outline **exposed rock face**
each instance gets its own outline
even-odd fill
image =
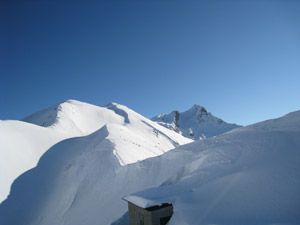
[[[203,107],[196,104],[190,109],[186,111],[181,113],[178,111],[174,111],[168,114],[161,114],[152,118],[152,120],[157,122],[161,125],[169,129],[181,134],[186,137],[196,140],[202,138],[215,136],[231,130],[240,127],[239,125],[227,123],[221,119],[214,116]]]

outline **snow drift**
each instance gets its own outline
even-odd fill
[[[250,224],[299,224],[300,218],[300,110],[278,119],[263,122],[249,126],[235,129],[219,136],[193,142],[145,118],[124,106],[113,103],[103,108],[111,122],[105,124],[88,135],[67,139],[59,142],[49,149],[41,158],[37,166],[16,179],[9,196],[0,206],[0,224],[11,225],[34,225],[41,224],[45,225],[118,224],[128,224],[127,205],[121,198],[123,197],[142,207],[146,207],[168,202],[174,205],[174,214],[169,224]],[[45,123],[45,116],[35,123],[47,127],[68,128],[69,124],[63,126],[63,121]],[[79,133],[85,129],[77,123],[76,129]],[[170,151],[174,146],[178,147]]]
[[[4,200],[9,193],[10,187],[13,181],[20,175],[31,168],[35,167],[40,157],[53,145],[67,138],[89,134],[100,128],[106,123],[110,123],[115,118],[114,113],[110,110],[74,100],[70,100],[40,111],[29,116],[23,119],[24,122],[20,121],[0,121],[0,202]]]
[[[74,100],[67,101],[40,111],[29,116],[20,121],[0,121],[0,202],[4,200],[9,193],[12,182],[20,175],[31,168],[35,167],[41,156],[52,146],[59,142],[68,138],[88,135],[98,130],[105,125],[109,124],[109,129],[115,130],[109,134],[114,146],[113,151],[116,156],[122,165],[135,162],[150,157],[159,155],[181,144],[189,143],[190,141],[181,136],[162,127],[138,114],[124,106],[113,103],[105,107],[100,107]]]
[[[0,202],[4,200],[9,193],[10,187],[14,180],[20,175],[27,170],[35,166],[42,154],[53,145],[65,137],[50,129],[48,129],[34,125],[19,121],[0,121]]]
[[[37,167],[26,172],[14,182],[10,195],[0,206],[0,224],[12,225],[23,224],[107,224],[111,223],[126,211],[126,202],[120,204],[122,196],[131,192],[159,185],[164,180],[171,175],[171,171],[165,170],[161,171],[160,160],[155,164],[149,165],[139,161],[152,157],[158,156],[182,144],[190,143],[190,140],[151,121],[122,105],[112,103],[101,109],[99,114],[95,113],[100,124],[101,117],[105,117],[103,126],[90,135],[67,139],[57,143],[43,155]],[[42,112],[39,119],[34,121],[38,124],[64,131],[77,127],[76,132],[83,130],[84,123],[69,123],[65,123],[65,119],[56,120],[56,122],[46,123],[44,118],[48,118],[49,113]],[[149,169],[153,172],[152,176],[145,176]],[[83,105],[77,102],[75,104]]]
[[[185,160],[185,164],[175,175],[171,177],[159,187],[146,190],[127,196],[126,199],[142,207],[147,207],[155,205],[160,205],[165,202],[173,203],[174,211],[170,224],[273,224],[300,224],[300,115],[300,110],[278,119],[270,120],[232,131],[214,138],[192,143],[178,148],[162,157],[162,161],[167,161],[175,155],[179,158],[190,156]]]

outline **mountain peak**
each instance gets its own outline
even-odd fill
[[[200,113],[209,114],[209,113],[206,109],[206,108],[197,104],[196,104],[192,106],[193,107],[188,110],[185,112],[189,111],[200,112]]]
[[[200,138],[207,137],[215,136],[223,133],[233,129],[239,127],[238,125],[234,124],[230,124],[225,122],[221,119],[214,116],[209,112],[202,105],[195,104],[189,109],[183,112],[174,111],[168,114],[161,114],[152,118],[152,120],[157,122],[161,125],[182,134],[184,136],[195,140]]]
[[[108,107],[112,106],[116,106],[121,105],[115,102],[111,102],[107,104],[103,107],[109,108]]]
[[[114,116],[112,111],[104,107],[100,107],[87,103],[76,100],[70,99],[55,105],[32,114],[24,118],[23,121],[44,127],[50,127],[63,133],[75,135],[86,135],[91,133],[97,130],[109,121],[121,121],[121,118]]]
[[[61,102],[56,105],[56,106],[60,106],[68,104],[75,105],[86,105],[84,104],[91,105],[88,103],[73,99],[68,99],[66,100]]]
[[[73,99],[69,99],[63,102],[64,103],[83,103],[83,102]]]
[[[196,110],[203,108],[205,107],[203,107],[198,104],[194,104],[191,109],[198,109]]]

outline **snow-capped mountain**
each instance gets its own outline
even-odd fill
[[[35,167],[40,157],[52,146],[59,142],[68,138],[88,135],[96,131],[105,126],[109,135],[107,138],[111,143],[111,150],[122,165],[123,165],[159,155],[179,145],[190,142],[189,140],[176,133],[164,128],[136,113],[124,106],[113,103],[105,107],[100,107],[74,100],[70,100],[30,115],[22,120],[24,121],[0,121],[0,202],[4,200],[9,193],[10,187],[13,181],[20,175],[31,168]]]
[[[172,170],[160,170],[163,166],[158,159],[157,164],[147,165],[140,161],[151,157],[158,156],[182,144],[190,143],[191,140],[171,131],[119,104],[113,103],[102,108],[98,108],[99,114],[95,113],[94,121],[103,121],[104,125],[90,135],[67,139],[56,144],[43,155],[37,167],[25,173],[14,182],[11,193],[8,198],[0,205],[0,224],[52,224],[110,224],[126,211],[126,204],[120,201],[121,196],[131,192],[158,185],[169,176]],[[64,133],[70,126],[63,121],[61,116],[67,114],[60,110],[61,117],[54,122],[50,123],[48,127],[58,128],[62,127]],[[67,102],[72,109],[79,107],[91,107],[84,103],[74,102]],[[74,110],[80,114],[72,119],[81,117],[80,121],[85,121],[78,108]],[[45,117],[40,116],[37,123],[45,124]],[[146,176],[149,169],[154,174],[150,177]],[[45,115],[48,119],[49,112],[43,112],[39,115]],[[82,130],[82,126],[76,125],[76,131]],[[18,210],[18,218],[14,215]],[[71,112],[70,116],[75,115]]]
[[[243,225],[254,224],[299,224],[300,216],[300,110],[280,118],[266,121],[242,128],[236,129],[220,136],[182,146],[162,156],[162,163],[172,159],[176,165],[184,165],[181,169],[159,187],[146,190],[127,196],[126,199],[142,207],[148,207],[165,203],[173,203],[174,213],[169,224],[173,225],[190,224],[239,224]],[[119,224],[126,224],[123,218]]]
[[[110,110],[74,100],[69,100],[33,114],[23,119],[23,121],[0,121],[0,202],[4,200],[9,193],[10,187],[13,181],[20,175],[26,171],[36,166],[39,159],[50,147],[63,140],[72,137],[86,135],[102,127],[107,122],[109,123],[115,114]]]
[[[68,101],[33,114],[23,119],[23,121],[50,128],[73,137],[87,135],[98,130],[105,125],[108,130],[114,131],[109,133],[109,139],[114,145],[114,153],[122,165],[132,163],[150,157],[159,155],[182,144],[190,142],[189,140],[156,124],[156,123],[144,117],[125,106],[115,103],[111,103],[103,107],[100,107],[74,100],[68,100]]]
[[[32,114],[24,118],[23,121],[44,127],[48,127],[53,129],[61,133],[64,133],[68,135],[77,136],[86,135],[91,133],[97,130],[103,126],[107,123],[111,123],[118,122],[115,120],[123,121],[119,118],[116,118],[115,113],[113,113],[105,107],[101,107],[86,103],[75,100],[69,100]]]
[[[181,134],[186,137],[196,140],[200,138],[210,137],[218,135],[239,127],[239,125],[227,123],[221,119],[214,116],[203,107],[196,104],[190,109],[184,112],[174,111],[168,114],[161,114],[150,119],[157,122],[161,125],[169,129]]]
[[[77,115],[72,111],[63,109],[48,120],[50,113],[45,113],[34,121],[34,115],[30,120],[45,127],[17,121],[2,121],[1,124],[11,124],[11,136],[6,143],[11,146],[14,139],[15,128],[19,123],[30,127],[24,131],[19,128],[22,136],[25,131],[30,138],[33,128],[38,134],[33,135],[32,144],[37,136],[41,142],[52,132],[59,136],[66,133],[68,129],[82,136],[60,140],[43,154],[37,166],[18,177],[14,182],[9,196],[0,206],[0,224],[11,225],[46,225],[115,224],[128,224],[127,203],[120,198],[124,197],[142,207],[157,205],[166,202],[173,204],[174,213],[169,224],[297,224],[300,220],[300,177],[299,173],[300,167],[300,110],[278,119],[270,120],[249,126],[235,129],[218,136],[194,142],[147,119],[126,107],[115,103],[102,107],[96,107],[93,120],[99,122],[99,128],[84,136],[84,115],[89,122],[92,114],[84,111],[92,105],[69,100],[64,107],[76,109]],[[68,117],[71,124],[65,122],[64,116]],[[79,119],[82,123],[74,122]],[[174,146],[179,146],[171,151]]]
[[[181,146],[158,156],[147,158],[149,153],[147,148],[138,146],[159,139],[160,145],[170,139],[152,129],[158,125],[146,119],[124,106],[112,104],[105,107],[115,113],[118,122],[105,125],[90,135],[65,140],[58,143],[47,151],[42,157],[37,167],[21,175],[14,183],[9,197],[0,206],[0,224],[12,225],[25,224],[31,225],[40,224],[74,225],[85,224],[128,224],[128,216],[121,217],[127,210],[127,203],[120,199],[125,196],[134,197],[142,207],[168,202],[174,205],[174,214],[169,224],[295,224],[299,223],[300,199],[300,176],[298,172],[300,168],[300,110],[283,117],[236,129],[219,136]],[[126,158],[126,154],[119,154],[123,146],[130,151],[132,147],[137,146],[135,154],[141,154],[146,159],[141,161],[133,156]],[[173,135],[171,145],[179,141],[179,135],[162,127],[160,132]],[[152,145],[151,151],[156,148]]]

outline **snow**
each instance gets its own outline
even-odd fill
[[[278,119],[266,121],[243,128],[237,129],[215,138],[208,139],[183,146],[163,156],[161,160],[166,161],[171,155],[179,152],[184,155],[188,152],[192,155],[178,172],[159,187],[145,190],[125,197],[133,203],[142,206],[149,206],[166,202],[173,203],[175,212],[169,224],[299,224],[300,218],[300,137],[300,110]]]
[[[38,131],[34,132],[30,129],[21,133],[25,140],[30,139],[39,152],[34,159],[27,152],[32,150],[32,146],[28,146],[28,151],[21,146],[14,146],[16,129],[12,128],[11,139],[7,140],[7,145],[11,147],[11,152],[20,155],[15,149],[20,149],[28,159],[29,165],[25,165],[12,179],[16,178],[21,173],[33,167],[41,154],[45,152],[36,168],[28,171],[14,181],[10,195],[1,205],[0,224],[83,224],[96,218],[104,223],[115,220],[126,210],[126,204],[119,204],[122,195],[159,184],[169,176],[162,175],[158,167],[153,169],[157,174],[151,178],[143,177],[149,167],[138,162],[147,158],[158,156],[182,144],[190,143],[190,140],[151,121],[124,106],[114,103],[104,107],[96,107],[76,101],[68,101],[23,119],[45,127],[18,121],[12,121]],[[46,146],[45,138],[51,140],[49,133],[58,138]],[[15,168],[20,160],[16,158],[10,168]],[[92,132],[97,126],[101,127],[89,135],[81,135],[85,132]],[[100,219],[98,210],[102,210],[106,212]],[[81,137],[67,138],[66,133],[70,135],[79,135]],[[4,165],[4,170],[10,166],[11,160]],[[88,131],[86,124],[94,124]],[[112,199],[117,199],[114,204],[110,203]],[[55,112],[55,108],[60,108],[59,112]],[[41,143],[45,144],[45,148],[41,148]],[[17,209],[19,217],[15,216]],[[114,210],[121,213],[114,214]],[[29,138],[24,136],[25,132]],[[6,154],[5,150],[0,152]],[[129,165],[135,163],[133,167]]]
[[[74,100],[67,101],[35,113],[23,119],[24,122],[20,121],[0,121],[0,202],[4,200],[9,193],[12,182],[20,175],[31,168],[35,167],[40,157],[52,146],[62,140],[72,137],[87,135],[102,127],[107,123],[123,123],[124,119],[106,108],[99,107],[86,103],[81,102]]]
[[[122,199],[128,202],[134,203],[135,205],[140,207],[143,208],[147,208],[152,206],[161,205],[161,203],[159,202],[152,201],[148,199],[144,199],[144,198],[137,196],[129,195],[123,198]]]
[[[226,132],[236,128],[241,127],[239,125],[227,123],[220,119],[214,116],[210,113],[203,107],[196,104],[190,109],[184,112],[173,111],[172,113],[166,114],[161,114],[152,118],[152,120],[157,122],[161,125],[169,129],[181,134],[186,137],[196,140],[219,135]]]
[[[95,116],[101,127],[87,134],[59,141],[43,154],[37,166],[18,177],[13,183],[10,195],[0,206],[0,224],[10,225],[37,224],[49,225],[114,224],[128,224],[127,203],[122,198],[144,207],[159,205],[166,202],[173,204],[174,213],[169,224],[300,224],[300,210],[300,111],[295,112],[274,120],[270,120],[249,126],[235,129],[218,136],[193,142],[177,133],[161,126],[147,119],[126,107],[114,102],[104,107],[95,108]],[[61,134],[74,125],[76,134],[88,131],[81,116],[79,108],[85,108],[85,103],[76,102],[72,107],[67,105],[66,107],[75,109],[82,123],[78,123],[72,111],[60,111],[60,117],[46,124],[48,114],[35,123],[46,127],[19,122],[41,130],[63,130]],[[105,118],[101,124],[102,110]],[[66,114],[68,119],[62,119]],[[109,122],[105,122],[108,117]]]
[[[45,128],[19,121],[0,121],[0,202],[4,200],[9,193],[10,187],[15,178],[16,178],[24,172],[29,169],[35,166],[42,154],[48,149],[56,143],[65,137],[56,133],[53,130]]]
[[[63,141],[55,145],[43,155],[37,167],[25,173],[15,181],[12,187],[12,191],[8,198],[0,206],[0,224],[72,224],[109,224],[116,220],[126,211],[127,207],[126,203],[120,198],[128,193],[150,187],[157,186],[171,175],[174,170],[167,170],[161,169],[166,165],[161,165],[159,158],[155,157],[153,160],[157,162],[149,164],[144,161],[134,163],[122,166],[113,151],[115,145],[109,138],[110,132],[106,125],[99,130],[88,136],[69,139]],[[140,153],[144,155],[142,148]],[[14,215],[18,212],[18,218]],[[172,161],[168,167],[171,168]],[[150,171],[152,173],[147,176]]]
[[[114,145],[113,150],[122,166],[123,165],[159,155],[179,145],[190,142],[189,140],[175,133],[168,130],[145,118],[124,106],[114,103],[104,107],[100,107],[74,100],[67,101],[40,111],[29,116],[20,121],[0,121],[0,202],[4,200],[9,193],[12,182],[20,175],[31,168],[35,167],[40,157],[52,146],[59,142],[68,138],[88,135],[98,130],[105,125],[109,132],[109,138]],[[121,110],[128,113],[127,117],[118,114]]]
[[[120,105],[113,103],[105,107],[112,110],[116,113],[124,117],[124,124],[110,124],[106,126],[109,132],[109,139],[115,144],[114,153],[117,157],[121,165],[124,165],[132,163],[151,157],[160,155],[180,145],[191,142],[192,141],[180,135],[161,126],[138,114],[125,106]]]
[[[59,104],[40,111],[29,116],[24,118],[23,121],[35,124],[41,126],[45,127],[49,127],[61,133],[65,133],[69,136],[77,136],[86,135],[91,133],[99,129],[103,126],[108,123],[123,123],[124,118],[117,116],[105,107],[100,107],[86,103],[74,100],[69,100]]]

